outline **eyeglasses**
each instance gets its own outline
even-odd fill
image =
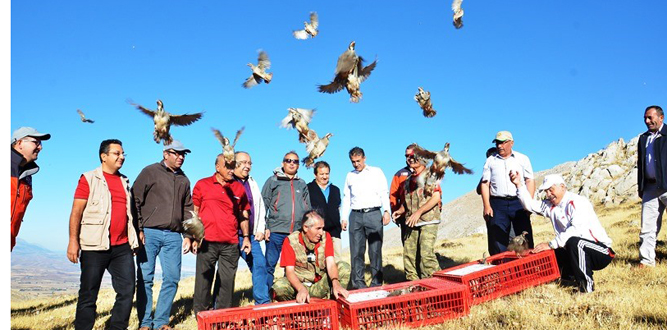
[[[41,140],[33,139],[35,140],[31,139],[23,139],[23,141],[30,142],[36,143],[34,144],[37,146],[38,146],[42,145],[42,141]]]
[[[115,152],[110,152],[106,154],[115,155],[116,157],[120,157],[122,155],[124,157],[128,156],[125,154],[127,153],[122,153],[117,151]]]
[[[405,157],[408,158],[414,158],[415,157],[414,154],[405,154]]]
[[[184,152],[180,152],[180,153],[173,150],[168,150],[167,153],[168,153],[177,157],[177,158],[180,157],[185,157],[186,155],[186,153]]]
[[[250,161],[237,161],[236,164],[239,165],[245,165],[252,166],[253,163]]]
[[[283,159],[284,164],[285,163],[288,163],[289,165],[289,163],[298,165],[299,164],[299,160],[297,159]]]
[[[498,145],[502,145],[507,143],[512,140],[509,140],[501,141],[495,140],[495,144]]]

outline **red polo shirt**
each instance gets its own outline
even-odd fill
[[[283,243],[280,259],[280,267],[295,266],[296,264],[296,256],[294,251],[288,239],[285,239]],[[332,238],[328,232],[325,232],[326,236],[325,257],[334,257],[334,250]],[[303,234],[299,234],[299,240],[300,244],[305,248],[305,244],[303,240]],[[315,246],[314,251],[317,257],[319,245],[322,243],[317,243]]]
[[[238,237],[237,235],[242,211],[250,209],[244,187],[237,181],[233,180],[227,183],[223,186],[216,179],[215,173],[213,176],[204,178],[200,180],[195,184],[192,195],[193,202],[199,209],[198,213],[205,227],[205,240],[209,242],[232,244],[238,244]]]

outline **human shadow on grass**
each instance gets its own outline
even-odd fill
[[[193,312],[193,297],[183,297],[174,301],[172,305],[171,314],[174,315],[173,319],[170,324],[179,324],[184,322]]]
[[[49,311],[76,303],[78,298],[74,297],[75,298],[68,299],[59,303],[51,305],[41,304],[34,306],[27,307],[25,308],[11,309],[11,316],[22,314],[31,314],[39,312],[39,313]]]

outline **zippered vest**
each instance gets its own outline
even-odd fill
[[[423,189],[416,189],[412,191],[409,190],[409,187],[412,176],[404,181],[404,198],[406,206],[406,210],[405,217],[406,219],[410,217],[414,211],[416,211],[422,206],[427,203],[430,198],[423,195]],[[429,222],[437,220],[439,224],[441,217],[440,209],[437,204],[431,209],[427,212],[423,213],[418,222],[418,224],[424,222]]]
[[[299,237],[302,231],[297,231],[288,236],[289,243],[295,254],[295,272],[298,278],[302,283],[304,282],[315,283],[317,278],[323,278],[326,274],[326,267],[325,252],[326,240],[324,236],[321,241],[315,245],[316,254],[317,258],[316,262],[308,262],[307,257],[308,253],[306,247],[299,242]],[[308,239],[304,237],[303,240]]]
[[[110,248],[110,242],[109,231],[111,216],[111,204],[112,206],[111,194],[101,168],[101,167],[83,174],[89,186],[89,194],[86,206],[82,216],[79,238],[80,249],[84,251],[107,250]],[[126,200],[128,239],[129,244],[132,249],[138,248],[138,241],[136,232],[133,223],[133,218],[131,212],[131,204],[132,200],[129,188],[129,180],[123,175],[121,175],[121,181],[126,194]]]

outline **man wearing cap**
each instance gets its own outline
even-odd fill
[[[10,252],[16,244],[16,239],[28,205],[33,196],[32,191],[32,175],[36,174],[39,170],[39,166],[35,163],[39,153],[42,149],[42,142],[51,138],[50,134],[40,133],[32,127],[22,127],[13,132],[11,142],[11,201],[10,205],[11,223],[10,229],[11,235],[11,243]]]
[[[543,184],[539,187],[539,191],[545,191],[547,197],[541,201],[533,200],[532,195],[526,188],[519,172],[512,171],[509,176],[517,191],[518,196],[523,207],[529,211],[550,218],[556,235],[551,241],[538,244],[532,252],[537,253],[551,249],[555,251],[562,279],[567,281],[573,278],[580,291],[585,293],[594,291],[593,271],[604,269],[613,259],[615,254],[611,247],[612,242],[601,225],[590,201],[586,198],[567,191],[564,181],[560,175],[554,174],[545,176]]]
[[[532,227],[530,221],[530,214],[524,210],[517,196],[516,190],[509,178],[510,171],[515,171],[519,173],[520,178],[524,181],[531,196],[533,196],[535,188],[532,166],[528,157],[512,149],[514,141],[511,133],[507,131],[499,131],[493,141],[497,150],[492,155],[488,157],[483,168],[481,188],[481,194],[484,208],[483,215],[486,221],[488,248],[490,256],[505,251],[509,242],[510,228],[513,227],[515,233],[528,232],[527,239],[531,249],[533,245]]]
[[[661,227],[663,214],[667,203],[667,143],[665,137],[667,129],[664,125],[664,114],[661,106],[653,105],[646,108],[644,115],[644,121],[648,130],[639,136],[637,165],[638,193],[642,201],[642,206],[639,256],[640,254],[640,267],[647,266],[651,267],[655,266],[656,252],[655,254],[656,239]]]
[[[352,287],[356,289],[367,287],[364,275],[365,262],[364,256],[367,241],[371,270],[371,286],[381,286],[383,282],[382,254],[383,234],[383,229],[391,220],[388,188],[386,178],[382,170],[365,164],[366,157],[363,148],[355,147],[349,151],[349,157],[354,170],[347,174],[343,190],[343,200],[341,206],[341,221],[343,230],[347,230],[349,218],[349,230],[351,262],[351,279]]]
[[[171,144],[164,146],[161,161],[145,167],[135,180],[132,189],[140,240],[143,246],[137,253],[137,314],[140,325],[139,330],[161,329],[170,329],[169,320],[172,304],[177,290],[181,272],[181,247],[184,253],[190,250],[190,238],[181,239],[183,229],[182,222],[189,217],[193,207],[189,180],[181,168],[184,162],[186,154],[190,152],[180,141],[174,140]],[[157,256],[161,261],[162,283],[154,315],[152,311],[153,301],[153,283]]]
[[[135,287],[135,272],[133,251],[139,247],[138,238],[135,230],[131,208],[132,203],[128,178],[119,172],[124,163],[125,159],[121,141],[115,139],[103,140],[98,153],[102,166],[81,175],[75,193],[69,223],[69,242],[67,250],[67,257],[73,263],[80,261],[81,277],[74,324],[75,330],[92,329],[96,319],[96,302],[105,269],[111,276],[112,285],[116,293],[115,301],[107,322],[109,329],[124,329],[128,327]]]

